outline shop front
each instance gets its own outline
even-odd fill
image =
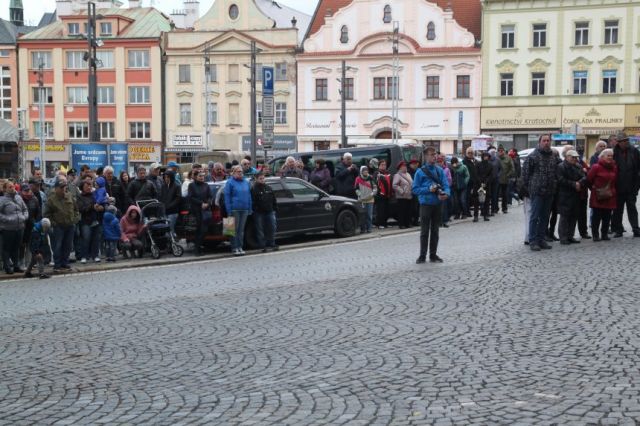
[[[129,143],[128,146],[129,173],[133,174],[138,167],[143,166],[147,168],[153,163],[161,163],[161,158],[162,148],[160,143]]]
[[[18,131],[7,121],[3,119],[0,119],[0,178],[17,177],[19,172],[18,163]]]
[[[585,156],[588,157],[595,151],[595,144],[601,139],[607,139],[609,135],[615,134],[623,130],[625,126],[625,105],[586,105],[582,106],[564,106],[562,109],[562,125],[563,133],[576,134],[576,145],[579,150],[585,150]]]
[[[561,129],[562,107],[536,107],[509,107],[481,108],[481,132],[493,137],[496,144],[501,145],[508,149],[514,148],[518,151],[537,146],[540,134],[557,132]]]
[[[165,162],[174,161],[178,163],[192,163],[196,161],[196,158],[199,153],[207,151],[205,138],[202,133],[195,133],[191,134],[181,133],[171,134],[169,141],[169,145],[165,149]]]
[[[27,176],[31,176],[35,168],[39,168],[43,170],[43,175],[48,178],[53,177],[57,171],[63,168],[69,168],[70,150],[70,145],[62,142],[46,142],[45,147],[44,165],[42,162],[40,151],[40,146],[38,142],[28,141],[30,142],[21,142],[21,147],[23,151],[23,169]]]
[[[636,104],[631,105],[625,105],[625,113],[624,132],[633,137],[637,140],[637,136],[640,136],[640,105]]]

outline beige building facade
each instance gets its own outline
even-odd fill
[[[216,0],[209,11],[196,22],[192,30],[174,30],[164,36],[164,49],[166,54],[165,71],[166,112],[166,140],[165,159],[183,162],[193,161],[198,152],[214,150],[249,151],[251,140],[251,43],[255,42],[257,49],[257,135],[261,139],[262,66],[275,67],[274,103],[274,150],[279,151],[296,150],[296,50],[310,17],[292,9],[263,0]]]
[[[575,134],[577,146],[590,153],[598,139],[625,129],[633,131],[627,112],[634,110],[640,101],[640,1],[594,0],[582,2],[570,2],[558,0],[547,1],[483,0],[483,93],[481,119],[481,130],[495,137],[497,142],[507,147],[522,149],[536,145],[540,133],[551,132],[567,136],[556,136],[557,144]]]

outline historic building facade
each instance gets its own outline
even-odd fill
[[[481,81],[481,51],[477,44],[480,33],[480,1],[440,1],[410,0],[399,2],[380,0],[321,0],[316,10],[312,24],[303,44],[303,51],[298,57],[298,127],[300,150],[337,148],[341,138],[341,61],[346,60],[345,98],[346,104],[346,132],[350,144],[393,137],[392,101],[394,90],[398,92],[397,138],[413,140],[438,147],[443,152],[452,153],[456,150],[460,124],[465,145],[479,132]],[[394,69],[392,52],[394,22],[398,25],[397,82],[393,78]]]
[[[258,139],[261,133],[262,66],[275,67],[275,103],[274,150],[279,151],[296,150],[296,98],[297,94],[295,53],[310,20],[309,16],[269,0],[216,0],[209,11],[196,21],[192,29],[171,31],[164,36],[164,49],[166,53],[165,74],[166,102],[166,160],[192,161],[197,152],[211,150],[249,151],[251,128],[251,43],[255,42],[257,49],[257,119]]]
[[[27,168],[33,167],[39,154],[39,132],[44,131],[46,142],[45,169],[49,177],[55,169],[83,163],[112,162],[114,153],[118,153],[117,160],[121,164],[123,160],[132,168],[136,165],[160,161],[162,152],[162,123],[161,34],[171,29],[169,19],[154,8],[110,8],[96,10],[100,18],[97,23],[96,34],[102,45],[98,48],[97,95],[100,144],[89,140],[88,70],[86,58],[87,42],[84,36],[88,19],[86,11],[76,11],[66,15],[58,15],[58,20],[18,39],[18,56],[21,69],[20,77],[20,105],[26,109],[26,119],[31,139],[22,143]],[[39,106],[41,92],[43,98],[45,115],[44,126],[40,129]],[[41,63],[44,93],[37,89]]]
[[[484,69],[483,74],[482,131],[493,136],[506,147],[527,148],[535,145],[542,132],[557,132],[557,140],[571,140],[576,133],[577,145],[590,153],[598,139],[621,130],[639,131],[640,94],[640,1],[597,0],[586,2],[570,2],[555,0],[546,2],[513,0],[483,0],[482,48]]]

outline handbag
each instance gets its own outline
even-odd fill
[[[232,216],[228,216],[230,217],[223,218],[223,236],[230,237],[235,237],[236,233],[235,226],[235,218]]]
[[[595,188],[596,198],[599,201],[604,201],[609,199],[613,197],[613,192],[610,186],[610,182],[606,182],[608,183],[603,187],[599,188]]]

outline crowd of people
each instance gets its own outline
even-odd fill
[[[477,223],[481,215],[485,222],[501,211],[505,215],[514,201],[524,204],[525,223],[524,242],[533,251],[549,249],[553,240],[565,244],[577,244],[576,226],[581,239],[592,238],[595,242],[622,236],[625,231],[622,222],[625,208],[633,236],[640,237],[636,202],[640,181],[640,155],[625,135],[617,135],[596,144],[596,151],[587,163],[572,146],[564,146],[561,154],[551,147],[551,135],[540,136],[538,147],[522,162],[516,151],[489,147],[478,160],[470,147],[461,161],[454,156],[448,161],[433,148],[425,149],[423,164],[416,160],[396,164],[392,175],[386,159],[371,158],[367,164],[356,168],[351,154],[345,153],[333,176],[322,158],[316,159],[314,169],[290,156],[276,175],[304,179],[326,192],[355,199],[363,206],[367,218],[360,224],[362,233],[371,233],[374,226],[382,229],[388,226],[393,199],[397,210],[397,225],[402,229],[421,225],[420,251],[417,263],[425,263],[427,254],[431,262],[443,262],[437,254],[439,227],[448,227],[451,220],[470,218]],[[70,270],[72,262],[115,262],[117,258],[142,257],[146,250],[145,226],[138,201],[157,198],[164,206],[171,231],[174,235],[179,212],[186,208],[195,219],[195,255],[202,255],[203,237],[212,218],[212,206],[218,206],[228,220],[232,255],[242,256],[245,226],[251,214],[261,251],[275,250],[277,199],[264,178],[271,174],[267,168],[255,169],[248,156],[239,163],[223,165],[211,162],[206,167],[194,163],[190,172],[180,173],[178,164],[170,162],[165,166],[155,163],[148,168],[138,167],[134,177],[123,171],[116,177],[110,166],[93,170],[84,165],[80,170],[58,171],[50,187],[44,184],[41,171],[36,169],[29,181],[18,183],[9,180],[0,182],[0,228],[3,270],[8,274],[22,273],[31,278],[35,267],[40,278],[48,278],[44,266],[51,264],[55,273]],[[213,196],[208,182],[225,182],[223,188]],[[592,236],[588,233],[590,219]]]

